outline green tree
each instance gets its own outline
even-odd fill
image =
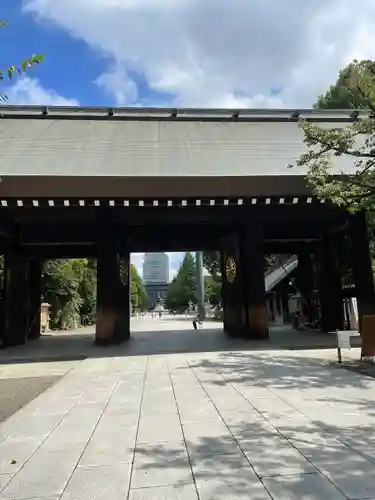
[[[316,102],[313,107],[316,109],[356,109],[367,108],[368,106],[360,87],[357,86],[358,73],[357,72],[357,65],[355,62],[348,65],[340,71],[336,82],[323,94],[319,95]]]
[[[169,286],[166,299],[166,307],[169,309],[175,309],[186,308],[190,301],[197,304],[196,267],[194,256],[189,252],[187,252],[184,257],[183,261],[176,276]]]
[[[213,305],[217,305],[222,302],[222,294],[221,296],[222,288],[221,276],[213,276],[209,275],[204,277],[205,293],[205,300],[210,302]]]
[[[207,251],[203,252],[203,263],[205,268],[213,278],[220,275],[220,252],[216,251]]]
[[[82,303],[80,309],[80,313],[81,321],[84,325],[91,324],[95,321],[96,309],[97,274],[96,259],[78,259],[73,261],[73,267],[79,278],[79,283],[78,292],[82,300]]]
[[[360,109],[369,108],[369,105],[365,98],[363,93],[359,90],[357,85],[353,84],[353,73],[355,76],[356,66],[350,63],[347,67],[340,71],[339,76],[335,84],[331,86],[325,94],[318,96],[317,102],[314,104],[314,108],[319,109]],[[367,218],[370,240],[370,245],[373,262],[373,267],[375,267],[375,212],[368,212],[368,216]],[[346,278],[349,271],[346,269]]]
[[[78,264],[71,260],[52,260],[45,263],[42,274],[42,289],[45,300],[51,304],[51,328],[64,329],[75,327],[80,324],[80,312],[83,301],[79,293],[79,289],[81,276],[77,271]]]
[[[336,128],[324,128],[307,121],[301,120],[300,124],[308,150],[297,162],[297,166],[307,168],[307,179],[313,191],[319,198],[327,200],[344,207],[351,211],[366,209],[374,210],[375,190],[375,62],[370,60],[355,61],[341,72],[335,85],[331,87],[325,95],[319,97],[316,106],[318,108],[342,106],[349,108],[354,107],[368,109],[368,113],[361,115],[348,126]],[[354,167],[353,173],[349,175],[334,175],[335,158],[341,159],[347,157]],[[356,112],[353,117],[357,116]]]
[[[148,308],[148,296],[147,291],[142,279],[139,274],[135,266],[132,264],[130,265],[131,281],[131,302],[133,308],[138,309],[144,310]]]
[[[0,67],[0,83],[6,80],[11,80],[15,74],[20,74],[26,72],[30,68],[35,65],[40,64],[43,60],[43,55],[39,54],[32,54],[30,58],[25,59],[18,65],[12,65],[6,68]],[[7,96],[0,91],[0,102],[3,102],[7,100]],[[0,29],[7,27],[7,22],[3,20],[0,20]]]

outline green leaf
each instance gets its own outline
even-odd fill
[[[30,58],[26,59],[21,62],[20,66],[13,65],[8,68],[4,69],[5,68],[0,68],[0,82],[5,80],[6,76],[10,80],[12,80],[15,73],[21,74],[29,69],[33,66],[39,64],[44,60],[44,56],[41,54],[33,54]],[[7,26],[7,22],[3,20],[0,20],[0,29]],[[4,102],[6,100],[6,96],[0,92],[0,102]]]
[[[308,149],[291,167],[302,167],[307,170],[307,181],[314,194],[320,198],[344,207],[352,212],[363,209],[374,210],[375,200],[375,120],[373,114],[375,107],[375,61],[364,60],[360,62],[354,61],[340,72],[338,80],[335,85],[331,86],[325,95],[318,97],[315,108],[369,108],[369,114],[343,128],[333,128],[329,129],[301,120],[299,125],[304,135],[304,142]],[[346,157],[352,161],[355,173],[351,175],[343,174],[334,176],[333,168],[335,158]]]
[[[19,67],[18,69],[16,66],[12,66],[8,68],[8,76],[9,80],[11,80],[13,76],[14,73],[17,72],[15,73],[20,73]]]

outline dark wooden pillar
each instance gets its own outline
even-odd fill
[[[302,312],[309,322],[313,321],[316,318],[313,310],[313,300],[314,280],[314,268],[312,255],[309,249],[303,249],[298,255],[297,284],[298,290],[301,294],[302,308]]]
[[[224,314],[224,331],[231,336],[243,336],[246,329],[246,313],[244,305],[243,288],[243,278],[241,270],[241,240],[239,231],[235,231],[231,236],[222,242],[221,261],[222,285],[222,294]]]
[[[97,302],[96,343],[102,345],[107,345],[120,343],[126,340],[130,337],[130,320],[129,316],[130,292],[130,280],[129,276],[130,266],[130,256],[129,252],[121,252],[116,242],[116,234],[115,229],[111,226],[109,221],[101,221],[101,228],[103,231],[98,245],[99,251],[97,263]]]
[[[38,339],[41,335],[41,285],[42,265],[42,261],[38,259],[30,259],[29,264],[29,296],[28,319],[28,339]]]
[[[349,227],[351,258],[351,264],[356,293],[358,309],[359,329],[361,332],[362,319],[364,315],[375,315],[375,299],[374,282],[367,230],[366,217],[364,213],[359,213],[354,215],[350,216],[349,223]]]
[[[321,332],[331,332],[337,329],[343,329],[344,325],[344,314],[342,292],[342,286],[337,253],[337,241],[329,237],[323,237],[322,246],[319,252],[319,272],[320,276],[319,283],[319,297],[320,305],[321,327]]]
[[[21,253],[14,252],[6,255],[4,261],[5,272],[4,295],[4,323],[3,346],[6,347],[25,344],[27,339],[28,329],[29,287],[28,279],[29,263],[27,257]]]
[[[238,336],[254,340],[261,339],[267,339],[269,335],[264,276],[264,243],[261,230],[257,227],[236,229],[231,237],[224,242],[221,263],[223,282],[222,290],[224,306],[224,329],[230,336]]]
[[[261,227],[253,225],[245,228],[243,234],[242,256],[243,288],[243,295],[245,300],[246,322],[245,337],[251,339],[256,340],[269,339],[269,333],[266,299],[264,269],[264,236]]]
[[[4,345],[3,344],[4,335],[5,329],[5,292],[4,287],[5,279],[4,272],[6,271],[2,270],[4,271],[0,276],[0,346]]]

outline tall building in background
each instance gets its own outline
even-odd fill
[[[166,284],[169,280],[169,256],[165,253],[145,253],[144,261],[143,266],[143,280],[145,284],[161,283]]]
[[[163,302],[167,294],[169,278],[169,258],[167,254],[161,252],[159,253],[145,253],[143,265],[143,280],[147,289],[150,308],[153,308],[159,303]]]

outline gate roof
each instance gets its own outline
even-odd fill
[[[1,106],[0,133],[0,195],[17,196],[24,193],[27,183],[30,190],[30,176],[43,183],[48,195],[56,195],[58,186],[63,190],[62,196],[101,195],[105,196],[126,195],[145,196],[202,195],[202,189],[213,188],[207,195],[272,195],[305,194],[307,190],[302,169],[287,169],[305,150],[302,133],[295,118],[300,116],[326,127],[344,126],[353,120],[352,110],[327,111],[307,110],[296,112],[292,110],[224,110],[125,108],[105,108],[18,106]],[[339,171],[350,172],[351,164],[349,159],[340,157]],[[33,195],[40,194],[34,185]],[[171,192],[173,183],[176,193]],[[81,192],[85,185],[87,193]]]

